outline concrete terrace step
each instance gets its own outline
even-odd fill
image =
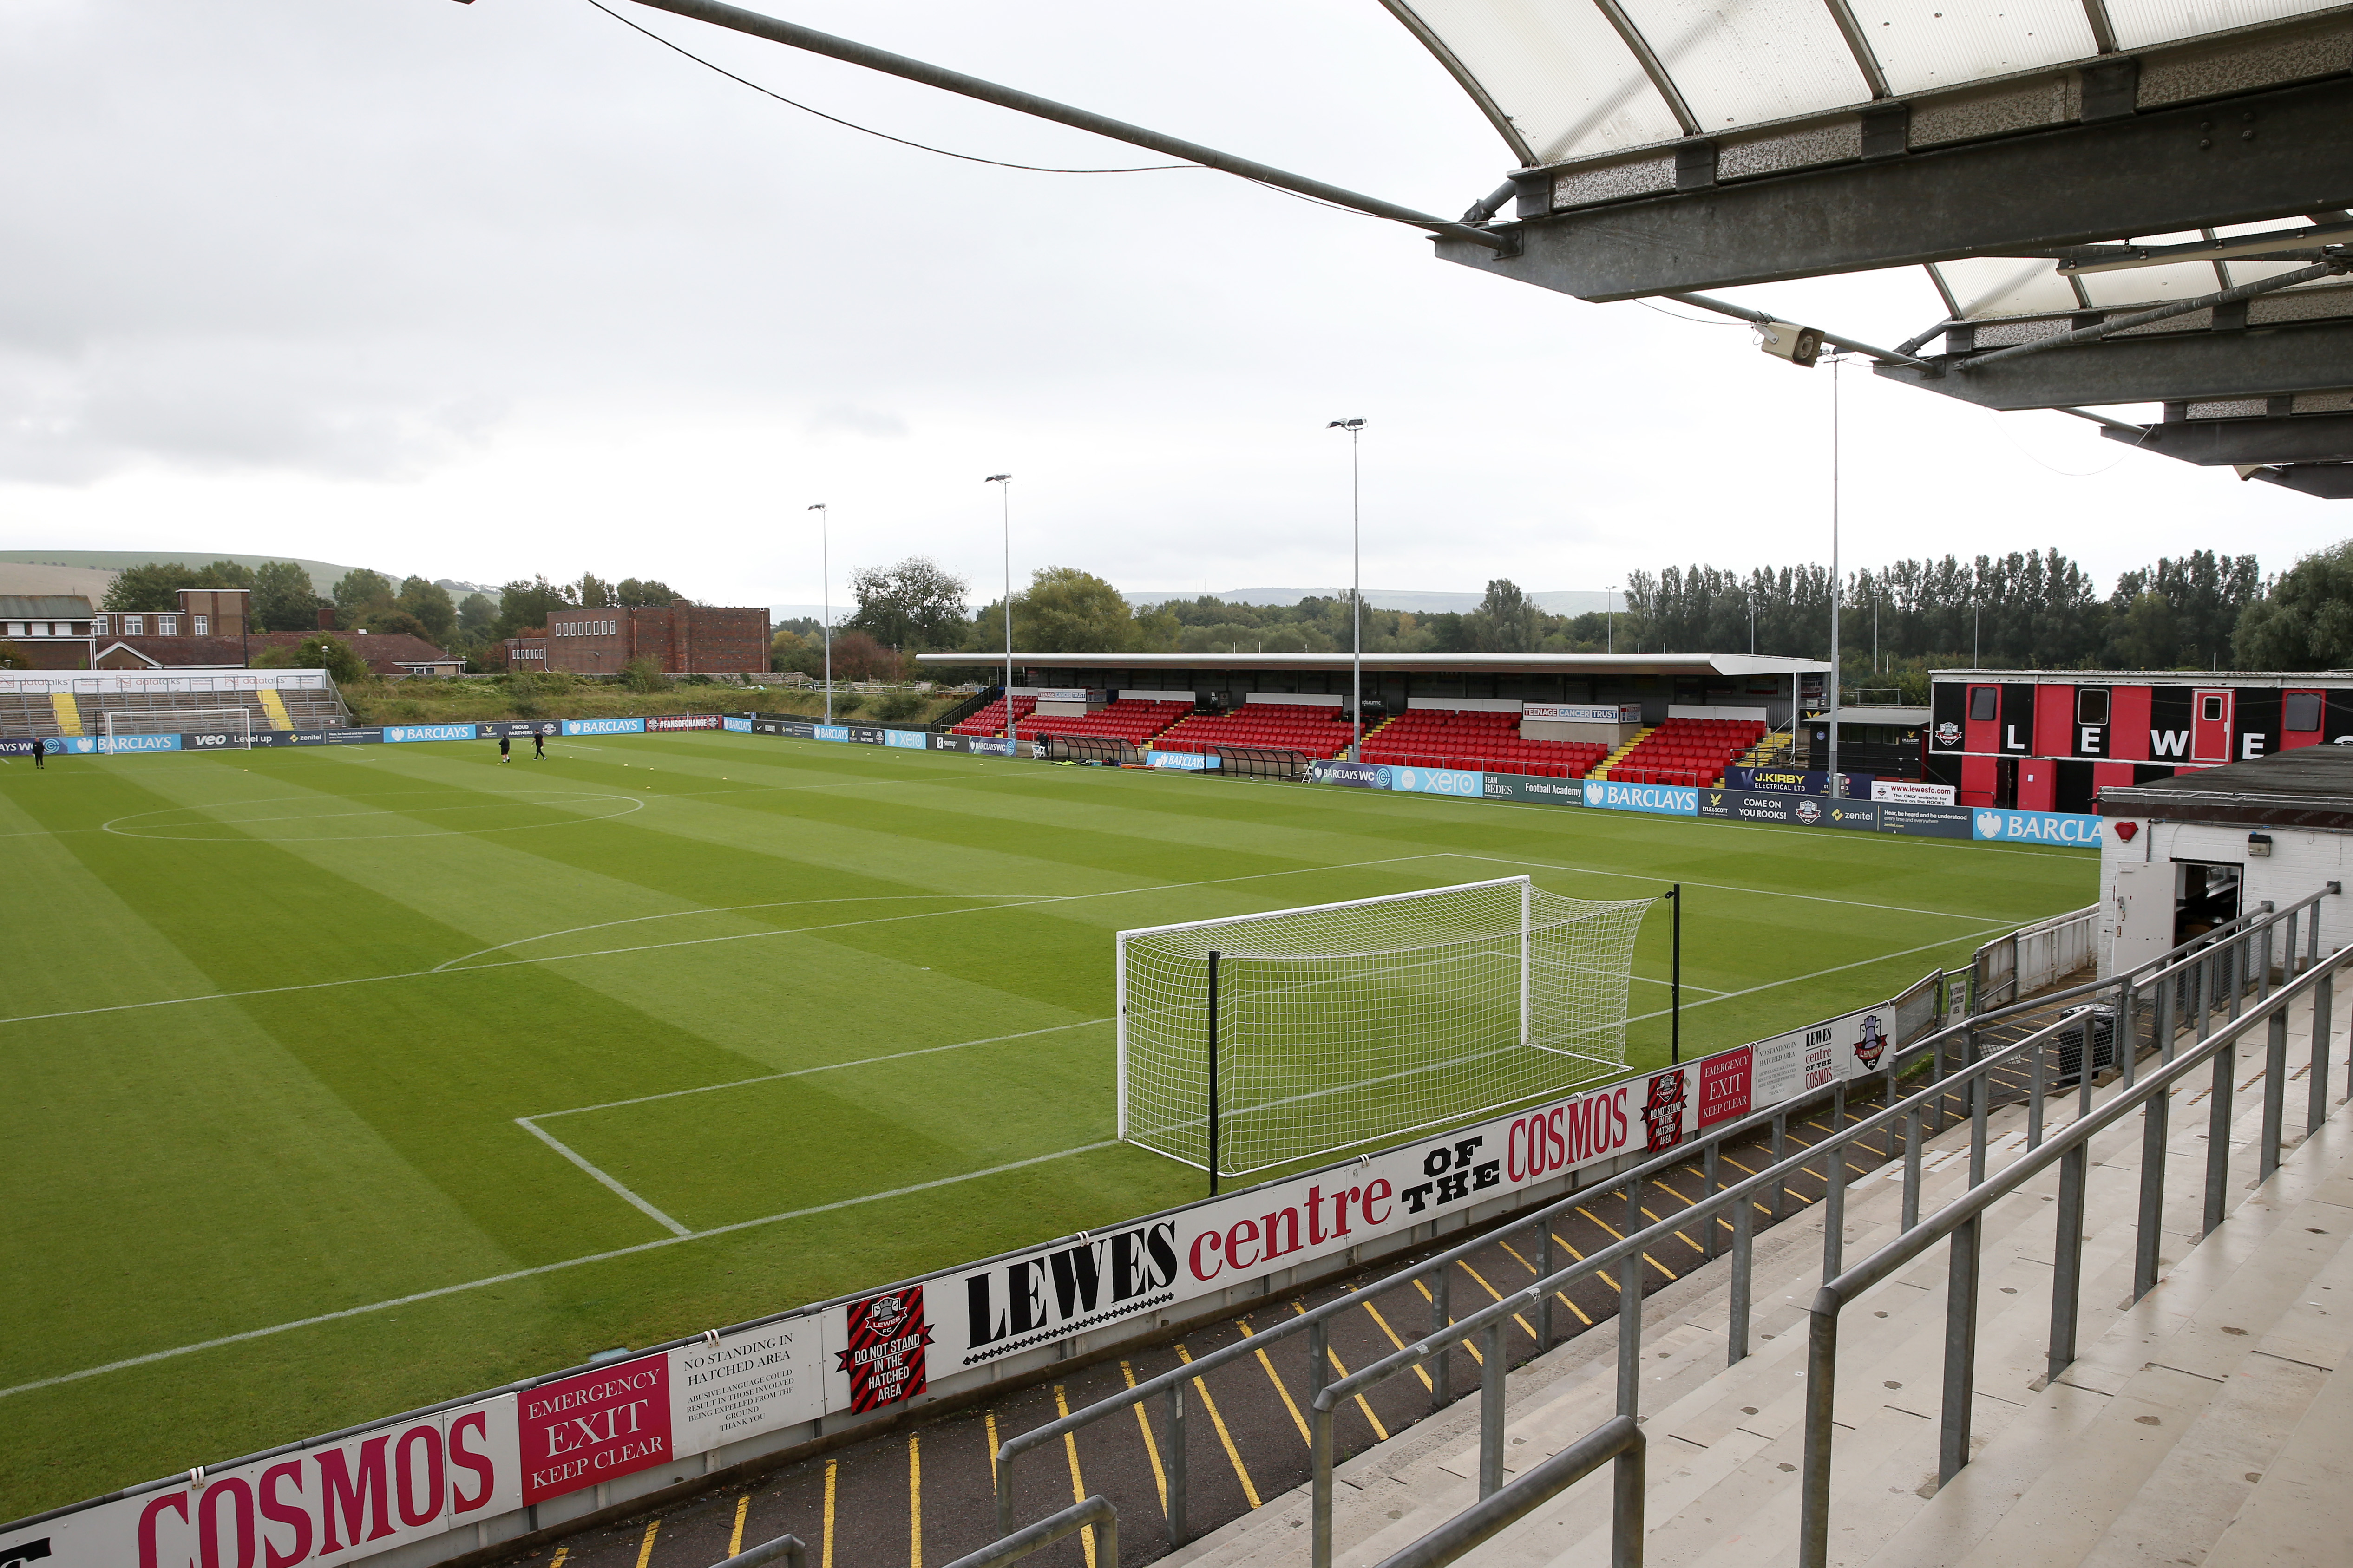
[[[2353,1320],[2353,1128],[2328,1128],[2252,1197],[2263,1072],[2260,1049],[2242,1050],[2234,1077],[2230,1221],[2199,1242],[2207,1131],[2206,1076],[2176,1089],[2167,1152],[2167,1202],[2158,1290],[2130,1305],[2142,1133],[2137,1116],[2095,1140],[2086,1207],[2078,1360],[2053,1384],[2046,1382],[2055,1170],[1989,1210],[1983,1226],[1971,1464],[1941,1493],[1936,1487],[1948,1248],[1938,1244],[1847,1311],[1841,1321],[1831,1561],[1843,1563],[2174,1561],[2154,1545],[2194,1534],[2200,1552],[2247,1510],[2242,1553],[2302,1541],[2337,1563],[2346,1533],[2312,1532],[2296,1510],[2344,1472],[2283,1449],[2299,1421],[2321,1434],[2353,1430],[2353,1390],[2330,1392]],[[1650,1439],[1646,1561],[1743,1568],[1795,1553],[1802,1439],[1806,1310],[1820,1279],[1822,1210],[1815,1205],[1757,1238],[1749,1357],[1725,1368],[1728,1258],[1693,1270],[1645,1303],[1643,1420]],[[1335,1501],[1335,1563],[1370,1565],[1476,1500],[1475,1395],[1340,1467]],[[1514,1373],[1506,1443],[1507,1477],[1549,1457],[1615,1411],[1616,1334],[1606,1323]],[[1493,1566],[1604,1562],[1610,1532],[1607,1473],[1568,1489],[1471,1559]],[[1299,1563],[1308,1558],[1303,1488],[1172,1555],[1183,1564]],[[1900,1162],[1850,1186],[1843,1256],[1859,1260],[1899,1230]],[[1930,1213],[1966,1186],[1967,1122],[1928,1141],[1921,1212]],[[2026,1108],[2010,1105],[1989,1119],[1989,1168],[2024,1152]],[[2116,1473],[2103,1507],[2068,1500],[2089,1450]],[[2287,1093],[2286,1146],[2303,1143],[2301,1091]],[[2074,1115],[2073,1095],[2046,1101],[2046,1128],[2056,1132]],[[2066,1526],[2028,1523],[2046,1501]],[[2285,1468],[2268,1498],[2262,1480],[2276,1459]],[[2137,1483],[2131,1455],[2151,1453]]]

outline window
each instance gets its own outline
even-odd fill
[[[18,622],[8,622],[6,626],[6,635],[10,637],[22,637],[26,635],[26,623]]]
[[[2081,725],[2102,725],[2109,722],[2111,696],[2109,689],[2105,687],[2084,687],[2078,689],[2076,695],[2076,722]]]
[[[2285,695],[2284,706],[2284,722],[2285,730],[2292,732],[2310,732],[2318,731],[2321,727],[2323,706],[2322,695],[2316,692],[2290,692]]]
[[[178,616],[166,615],[157,616],[158,628],[157,635],[168,637],[179,635]]]
[[[92,635],[103,636],[108,635],[110,630],[110,616],[103,615],[96,616],[91,624]]]
[[[208,617],[202,616],[193,616],[193,634],[199,637],[209,636],[209,624]]]
[[[2200,699],[2200,718],[2206,721],[2219,721],[2222,719],[2223,700],[2220,693],[2203,693]]]
[[[1973,721],[1991,721],[1998,717],[1999,691],[1995,687],[1984,686],[1970,688],[1968,714],[1968,719]]]
[[[143,636],[145,616],[137,615],[125,615],[123,622],[123,634],[127,636]]]

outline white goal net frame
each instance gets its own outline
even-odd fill
[[[211,709],[122,710],[108,709],[102,711],[101,750],[111,750],[120,737],[160,734],[221,733],[235,736],[229,746],[250,749],[253,711],[244,707]]]
[[[1187,1164],[1231,1177],[1480,1116],[1621,1073],[1634,939],[1653,900],[1599,901],[1555,896],[1521,876],[1310,907],[1122,931],[1116,935],[1118,1137]]]

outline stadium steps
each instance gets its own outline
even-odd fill
[[[2052,1172],[1995,1207],[1985,1224],[1971,1465],[1941,1491],[1936,1486],[1947,1249],[1939,1243],[1842,1318],[1831,1562],[1889,1568],[1940,1565],[2341,1563],[2353,1525],[2353,1123],[2342,1117],[2303,1142],[2300,1092],[2287,1094],[2288,1156],[2260,1190],[2252,1182],[2261,1112],[2260,1066],[2241,1060],[2231,1191],[2241,1204],[2211,1238],[2196,1239],[2206,1139],[2199,1082],[2176,1091],[2159,1285],[2130,1304],[2140,1132],[2137,1116],[2097,1140],[2087,1204],[2079,1359],[2046,1386]],[[1796,1547],[1808,1303],[1820,1279],[1821,1209],[1816,1205],[1757,1237],[1749,1358],[1724,1367],[1728,1259],[1705,1266],[1651,1297],[1645,1312],[1643,1416],[1649,1447],[1646,1563],[1724,1568],[1790,1561]],[[1339,1468],[1335,1563],[1362,1568],[1412,1542],[1476,1500],[1476,1396]],[[1605,1325],[1515,1372],[1505,1440],[1507,1479],[1589,1431],[1615,1410],[1615,1335]],[[1609,1559],[1608,1470],[1565,1492],[1465,1560],[1485,1568],[1566,1568]],[[1210,1568],[1290,1568],[1307,1560],[1303,1486],[1165,1560]],[[1850,1189],[1844,1256],[1855,1261],[1897,1232],[1900,1164]],[[1929,1141],[1924,1214],[1963,1190],[1967,1123]],[[1989,1167],[2023,1149],[2025,1107],[2012,1105],[1989,1119]],[[2048,1102],[2054,1124],[2072,1115],[2073,1093]]]
[[[60,735],[81,736],[84,731],[75,698],[69,693],[57,692],[50,695],[57,731]]]
[[[1634,737],[1611,752],[1586,776],[1598,779],[1610,777],[1610,770],[1624,758],[1626,754],[1655,732],[1655,727],[1647,727],[1640,730]]]
[[[260,708],[268,719],[269,728],[279,731],[291,731],[294,727],[291,717],[288,712],[278,690],[274,689],[264,689],[259,692]]]

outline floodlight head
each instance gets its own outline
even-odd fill
[[[1009,473],[1001,473],[987,477],[984,482],[997,483],[1004,483],[1008,482],[1012,477]]]
[[[805,510],[828,510],[828,503],[813,503]]]
[[[1787,360],[1799,366],[1810,368],[1816,363],[1822,347],[1822,335],[1820,330],[1780,321],[1756,322],[1759,347],[1768,354]]]
[[[1340,428],[1355,432],[1364,427],[1366,421],[1359,417],[1352,419],[1335,420],[1327,423],[1327,428]]]

